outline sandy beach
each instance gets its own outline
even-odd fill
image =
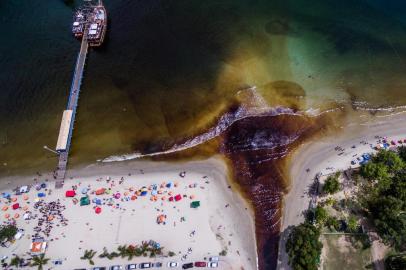
[[[42,221],[38,235],[43,237],[48,243],[46,257],[52,260],[62,259],[62,265],[54,266],[50,261],[44,269],[61,269],[90,268],[88,262],[80,259],[86,249],[96,250],[95,266],[125,265],[131,263],[152,262],[162,262],[166,268],[166,262],[173,261],[181,263],[207,260],[211,256],[218,256],[221,251],[227,251],[226,256],[220,256],[219,269],[257,269],[257,263],[254,221],[252,211],[238,193],[233,191],[228,183],[226,165],[218,158],[212,158],[208,160],[173,164],[161,162],[136,161],[119,163],[98,163],[85,168],[70,170],[64,188],[56,190],[50,174],[46,174],[28,177],[15,177],[0,180],[0,191],[11,193],[13,188],[26,184],[33,185],[28,193],[20,195],[11,195],[11,201],[1,198],[0,207],[9,206],[1,215],[1,223],[15,219],[17,227],[24,230],[25,235],[7,248],[0,246],[0,255],[10,257],[14,254],[27,258],[34,231],[44,211],[38,211],[53,202],[58,203],[61,215],[52,212],[52,222]],[[120,245],[140,245],[142,241],[156,240],[163,248],[163,255],[155,258],[143,257],[134,257],[130,262],[125,258],[118,258],[111,261],[105,258],[97,258],[105,246],[111,253]],[[79,199],[87,195],[91,201],[89,205],[80,206]],[[65,193],[75,188],[76,196],[68,198]],[[200,208],[191,208],[191,201],[200,201]],[[45,183],[47,187],[36,191],[34,185]],[[107,189],[103,195],[96,195],[95,191],[102,188]],[[31,213],[32,218],[28,221],[23,219],[24,213]],[[17,210],[11,209],[14,203],[20,203]],[[175,252],[176,256],[166,257],[169,251]],[[158,224],[157,220],[161,215],[164,222]],[[100,207],[101,213],[95,214],[96,207]],[[45,197],[38,198],[39,193],[44,193]],[[142,196],[139,191],[146,191],[146,195]],[[174,198],[179,194],[179,202]],[[49,232],[44,234],[48,225]],[[46,210],[46,218],[50,215]],[[9,214],[9,219],[5,218]]]
[[[283,270],[291,269],[288,265],[288,259],[285,250],[285,242],[289,232],[289,226],[296,225],[304,221],[303,212],[309,207],[310,197],[308,194],[309,188],[313,183],[315,175],[320,172],[324,175],[329,174],[338,170],[344,170],[352,167],[359,166],[358,163],[352,166],[351,162],[364,153],[370,153],[376,151],[372,148],[376,145],[376,136],[388,137],[388,141],[402,139],[406,138],[406,114],[399,114],[399,115],[384,117],[377,117],[372,121],[365,123],[361,126],[355,125],[347,127],[343,132],[325,137],[303,144],[296,152],[290,162],[290,189],[288,193],[284,198],[284,204],[280,244],[279,249],[278,269]],[[342,147],[343,151],[337,151],[336,146]],[[305,171],[310,168],[309,172]]]

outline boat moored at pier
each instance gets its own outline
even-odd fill
[[[107,28],[107,13],[105,8],[101,0],[96,3],[98,4],[93,4],[91,0],[86,2],[88,3],[81,7],[76,11],[72,28],[72,32],[74,36],[80,39],[86,34],[87,41],[90,47],[95,47],[100,46],[104,40]]]

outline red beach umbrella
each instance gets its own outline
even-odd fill
[[[102,210],[100,207],[96,207],[95,209],[95,213],[98,214],[100,214]]]
[[[19,203],[16,203],[12,205],[13,210],[17,210],[16,209],[20,208],[20,207]]]

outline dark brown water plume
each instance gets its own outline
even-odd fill
[[[282,198],[287,186],[287,173],[285,169],[286,155],[307,138],[323,130],[328,122],[325,116],[314,118],[298,114],[281,114],[279,115],[266,115],[259,117],[249,117],[236,122],[222,135],[221,151],[231,160],[234,179],[239,185],[244,196],[252,203],[255,215],[256,236],[258,249],[259,269],[276,269],[279,236],[281,223],[282,207]]]
[[[206,158],[217,153],[224,154],[230,166],[231,177],[234,181],[233,187],[237,188],[252,206],[255,216],[256,237],[258,250],[259,269],[275,269],[277,260],[283,195],[288,189],[288,173],[285,168],[290,154],[305,140],[334,126],[344,109],[334,110],[329,113],[322,113],[317,116],[310,116],[300,110],[303,92],[297,87],[287,82],[276,82],[268,87],[278,89],[278,92],[293,109],[281,106],[271,107],[257,91],[255,87],[240,90],[229,110],[220,116],[214,125],[202,133],[171,145],[166,144],[154,147],[156,151],[151,151],[151,147],[147,152],[137,153],[124,158],[133,158],[148,157],[157,160],[180,160],[194,158]],[[107,160],[112,161],[121,160],[119,156]]]

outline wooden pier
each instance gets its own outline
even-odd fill
[[[59,158],[57,168],[55,172],[56,181],[55,186],[57,188],[63,187],[68,161],[70,146],[74,127],[76,111],[78,104],[80,90],[88,49],[89,43],[88,45],[87,35],[85,34],[82,39],[80,50],[78,55],[74,72],[68,103],[66,110],[71,112],[71,116],[69,120],[69,127],[67,135],[65,148],[63,151],[59,151]],[[62,129],[61,127],[60,136],[61,136]]]

